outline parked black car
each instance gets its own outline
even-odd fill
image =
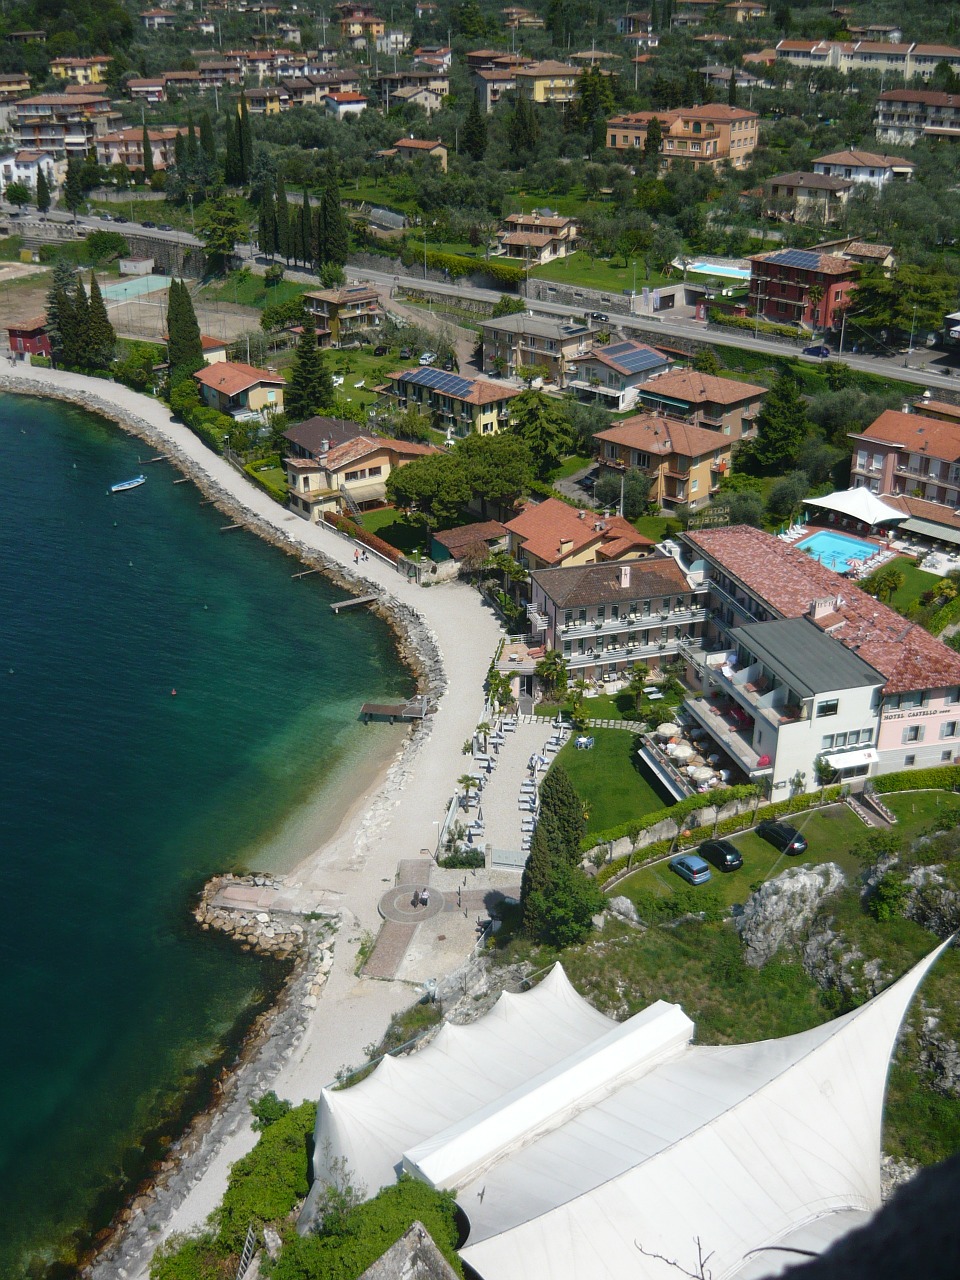
[[[144,220],[141,224],[142,227],[148,229],[155,229],[157,224],[151,220]]]
[[[785,822],[769,820],[763,820],[756,827],[756,834],[781,851],[790,855],[804,853],[808,848],[807,842],[797,829]]]
[[[388,354],[388,349],[385,345],[380,345],[375,348],[373,354],[377,357],[381,357]]]
[[[722,872],[728,872],[738,869],[743,866],[743,858],[739,850],[730,841],[720,839],[704,841],[699,847],[698,851],[702,858],[709,862]]]

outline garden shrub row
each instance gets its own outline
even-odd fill
[[[710,836],[721,838],[747,830],[764,820],[774,820],[810,809],[813,805],[810,794],[802,794],[774,803],[760,806],[756,812],[734,815],[710,827]],[[674,845],[674,839],[662,839],[603,865],[597,873],[597,882],[602,886],[632,866],[634,859],[639,865],[666,855]],[[752,787],[742,786],[715,793],[718,799],[710,802],[720,805],[719,796],[728,797],[721,803],[729,803],[732,798],[730,792],[756,793]],[[823,789],[823,804],[836,803],[842,792],[842,787],[838,785]],[[704,808],[704,796],[690,797],[697,802],[685,812]],[[697,828],[691,828],[688,833],[694,841],[700,838],[706,828],[696,834]],[[650,816],[662,821],[657,815],[647,815],[645,819],[651,826]],[[674,809],[680,809],[682,805],[689,805],[689,800],[681,802]],[[661,811],[669,816],[673,816],[673,810]]]
[[[951,600],[934,612],[927,622],[927,629],[934,635],[939,635],[948,626],[960,620],[960,595]]]
[[[324,521],[340,531],[389,559],[394,563],[400,562],[401,554],[399,550],[376,535],[366,530],[347,517],[339,516],[333,516],[324,512]]]
[[[641,819],[621,824],[585,838],[580,846],[585,853],[602,843],[610,843],[629,836],[634,842],[644,831],[666,820],[673,820],[680,826],[688,815],[709,805],[723,806],[738,800],[753,798],[756,794],[756,787],[752,785],[738,785],[713,791],[708,797],[701,795],[691,796],[671,806],[666,806],[643,815]]]
[[[264,465],[263,458],[245,465],[244,469],[251,479],[268,493],[274,499],[282,504],[286,503],[288,496],[288,490],[286,484],[278,484],[256,469]]]
[[[427,268],[447,272],[452,280],[475,274],[483,274],[501,283],[516,285],[523,279],[523,268],[511,264],[498,262],[428,249],[425,254],[414,246],[406,246],[401,255],[401,261],[408,267],[417,262],[424,262]]]
[[[925,790],[937,790],[956,791],[960,790],[960,770],[953,764],[922,769],[913,769],[882,775],[872,780],[873,790],[880,795],[906,791]]]
[[[763,321],[758,322],[753,318],[746,316],[734,316],[713,308],[708,310],[708,319],[711,324],[723,327],[754,331],[761,333],[796,339],[798,335],[796,328],[792,326]]]

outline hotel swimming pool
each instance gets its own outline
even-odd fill
[[[879,545],[829,530],[819,530],[796,544],[797,549],[808,552],[824,566],[839,573],[845,573],[849,568],[851,561],[865,561],[879,550]]]
[[[688,271],[694,273],[739,281],[750,281],[751,273],[749,268],[741,268],[731,265],[696,261],[688,264]]]
[[[110,301],[126,301],[136,297],[170,288],[170,277],[152,274],[127,278],[115,284],[103,286],[101,291],[104,298]]]

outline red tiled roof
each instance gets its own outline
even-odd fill
[[[199,382],[226,395],[231,396],[258,384],[285,385],[285,379],[280,375],[271,371],[237,362],[228,361],[208,366],[192,375]]]
[[[500,522],[492,521],[478,522],[435,533],[433,538],[446,548],[454,559],[459,559],[464,551],[477,544],[490,542],[503,537],[507,532],[506,526]]]
[[[720,432],[651,414],[640,414],[623,420],[612,427],[595,434],[594,439],[610,442],[663,457],[673,454],[691,458],[699,458],[713,453],[719,449],[730,449],[731,439]]]
[[[522,513],[507,524],[506,528],[521,540],[524,550],[548,564],[556,563],[595,544],[598,554],[610,558],[651,546],[651,541],[637,532],[629,522],[620,516],[604,518],[592,512],[580,511],[557,499],[549,498],[536,505],[528,505]],[[561,544],[567,548],[561,551]]]
[[[758,529],[743,525],[709,530],[688,531],[684,536],[690,544],[713,558],[727,572],[786,619],[806,616],[814,600],[833,600],[833,610],[815,623],[855,652],[885,678],[884,692],[890,694],[960,685],[960,657],[917,624],[911,622],[799,550]]]
[[[960,458],[960,423],[948,422],[926,417],[918,413],[905,413],[895,410],[886,410],[867,428],[860,434],[850,436],[855,441],[876,441],[899,446],[907,451],[924,454],[929,457],[954,461]]]
[[[648,388],[653,394],[661,393],[667,397],[686,401],[693,405],[707,403],[734,404],[753,399],[766,394],[766,387],[700,373],[693,369],[662,374],[650,382]]]
[[[850,149],[814,158],[813,164],[827,164],[854,167],[883,168],[904,167],[915,168],[914,162],[903,158],[890,155],[885,155]]]
[[[960,512],[948,505],[917,498],[904,494],[883,494],[879,496],[883,502],[900,510],[909,516],[930,522],[960,529]]]
[[[396,149],[413,150],[421,150],[430,151],[443,146],[441,139],[428,140],[411,138],[404,138],[399,140],[394,144]]]

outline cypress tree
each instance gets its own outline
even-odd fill
[[[188,123],[186,153],[187,158],[192,170],[195,170],[199,157],[199,148],[197,136],[192,114],[192,112],[188,112]]]
[[[540,824],[545,826],[548,840],[554,853],[575,864],[580,861],[580,844],[585,832],[585,822],[582,803],[562,765],[554,763],[540,787],[541,818]]]
[[[199,327],[188,289],[182,281],[173,281],[168,296],[168,312],[167,317],[169,380],[171,388],[188,379],[191,375],[204,367],[204,360]]]
[[[89,301],[89,324],[87,344],[91,363],[98,368],[108,368],[113,361],[116,343],[116,335],[109,318],[95,274],[91,273]]]
[[[268,180],[264,185],[258,212],[258,239],[261,252],[271,257],[277,252],[277,237],[276,214],[273,192]]]
[[[238,137],[241,166],[241,183],[244,185],[248,183],[251,177],[253,161],[253,143],[245,92],[241,89],[238,120]]]
[[[144,121],[142,131],[143,172],[145,180],[149,181],[153,177],[155,170],[152,153],[152,147],[147,127]]]
[[[39,212],[45,213],[49,210],[51,203],[51,195],[49,186],[42,166],[38,171],[38,176],[36,192],[36,203]]]
[[[314,219],[313,242],[315,249],[315,260],[318,265],[323,265],[327,260],[326,204],[321,192],[321,199],[316,209]]]
[[[323,209],[323,226],[325,240],[323,262],[331,262],[341,266],[345,265],[349,252],[349,226],[341,205],[338,186],[335,177],[329,172],[322,199]]]
[[[295,208],[290,223],[289,239],[290,243],[290,255],[296,265],[302,262],[304,251],[300,211]]]
[[[314,227],[308,192],[305,188],[302,203],[298,212],[300,228],[300,239],[302,247],[304,263],[312,263],[315,259]]]
[[[66,367],[77,347],[74,313],[74,305],[72,300],[73,274],[69,264],[59,259],[54,266],[46,303],[46,327],[54,363],[58,367]]]
[[[463,130],[463,148],[467,155],[476,162],[482,160],[486,150],[487,142],[487,126],[477,98],[474,95],[466,117]]]
[[[318,345],[313,319],[308,316],[297,344],[290,378],[285,389],[285,410],[290,421],[300,421],[313,416],[332,403],[333,397],[332,379],[325,365],[323,354]]]
[[[235,187],[242,185],[242,162],[239,135],[239,116],[228,121],[226,128],[226,144],[224,170],[225,181],[227,185]]]
[[[211,170],[215,168],[217,159],[216,142],[212,121],[208,111],[204,111],[201,116],[199,134],[200,148]]]
[[[185,165],[186,159],[186,139],[184,135],[178,131],[174,141],[175,163],[178,170],[182,171]]]
[[[539,918],[538,905],[552,878],[555,861],[548,842],[546,832],[541,821],[535,828],[528,857],[522,874],[520,898],[523,927],[528,934],[535,936],[538,932]]]
[[[63,192],[63,201],[66,208],[75,215],[83,201],[82,166],[81,161],[75,157],[68,159],[66,177]]]
[[[289,262],[290,256],[290,213],[285,189],[285,185],[282,173],[278,173],[276,188],[276,209],[277,245],[279,253]]]
[[[728,105],[736,108],[738,93],[736,68],[731,68],[730,79],[728,89]]]

